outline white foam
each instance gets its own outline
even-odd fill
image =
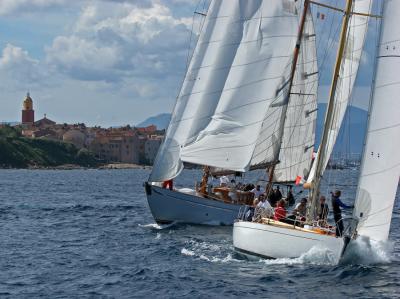
[[[393,258],[393,243],[389,242],[381,242],[370,240],[364,237],[359,237],[355,240],[351,241],[346,250],[341,262],[343,264],[347,264],[368,265],[375,264],[390,263]]]
[[[160,230],[168,228],[176,224],[174,221],[173,223],[169,224],[161,225],[156,223],[152,223],[143,225],[142,224],[138,224],[139,227],[148,228],[156,229]]]
[[[292,265],[301,264],[324,265],[337,265],[338,261],[334,254],[329,250],[325,248],[320,247],[312,247],[309,251],[303,254],[297,258],[281,258],[270,260],[261,259],[260,262],[270,265]]]
[[[224,249],[217,245],[204,242],[198,242],[193,240],[189,240],[191,241],[186,242],[189,249],[185,247],[181,249],[181,254],[187,256],[191,256],[207,262],[216,263],[240,262],[240,260],[234,259],[230,253],[224,256]]]

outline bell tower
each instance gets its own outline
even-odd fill
[[[22,118],[22,124],[27,125],[33,125],[34,121],[34,117],[33,102],[32,98],[30,96],[29,91],[23,103]]]

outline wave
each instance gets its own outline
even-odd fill
[[[384,264],[389,263],[393,260],[394,244],[388,241],[386,242],[380,242],[371,240],[365,237],[360,237],[355,240],[352,240],[348,246],[344,255],[340,263],[344,265],[352,264],[361,265],[365,265]]]
[[[241,262],[241,260],[233,258],[232,254],[223,247],[218,245],[212,244],[205,242],[199,242],[192,240],[187,242],[187,247],[181,248],[181,254],[187,256],[197,258],[197,259],[213,263]]]
[[[260,259],[259,261],[266,264],[271,265],[297,265],[301,264],[318,265],[331,265],[329,266],[337,265],[339,262],[334,253],[327,249],[322,247],[314,246],[307,252],[303,254],[297,258],[289,258],[267,259],[269,260],[264,259]]]
[[[145,228],[149,228],[159,230],[167,229],[177,224],[175,223],[177,222],[173,222],[173,223],[162,225],[156,223],[152,223],[143,225],[144,224],[138,224],[139,227]]]

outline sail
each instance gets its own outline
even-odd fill
[[[323,156],[322,166],[322,172],[325,170],[333,150],[347,107],[349,103],[356,78],[363,50],[365,38],[367,33],[369,17],[353,14],[350,19],[345,51],[335,94],[333,118],[329,133],[325,152]],[[372,7],[372,0],[355,0],[353,6],[353,12],[370,14]],[[314,179],[317,165],[314,162],[307,181],[311,183]]]
[[[308,11],[301,43],[299,60],[296,68],[296,72],[286,113],[286,117],[280,151],[279,162],[276,166],[274,174],[274,182],[284,182],[295,181],[297,177],[306,177],[310,169],[315,139],[315,132],[317,113],[318,68],[316,48],[316,40],[314,26],[311,13],[312,12]]]
[[[398,17],[400,13],[400,0],[386,0],[384,3],[382,25],[376,68],[376,74],[365,147],[363,157],[355,205],[354,216],[359,218],[358,234],[380,241],[384,241],[388,238],[394,202],[398,185],[400,173],[400,157],[399,153],[400,143],[400,121],[399,117],[400,105],[399,97],[400,91],[399,71],[400,67],[400,28],[398,24]]]
[[[180,173],[183,168],[183,164],[180,158],[181,149],[189,140],[197,135],[199,130],[202,130],[209,122],[219,101],[219,94],[218,90],[220,87],[219,80],[228,76],[234,54],[228,46],[220,47],[231,42],[227,34],[233,28],[227,17],[232,13],[231,10],[224,1],[212,1],[210,6],[191,60],[172,114],[171,120],[163,143],[160,148],[153,166],[149,181],[156,182],[164,181],[176,177]]]
[[[211,72],[217,74],[214,78],[212,88],[205,88],[196,94],[196,98],[215,96],[218,102],[205,127],[199,132],[200,126],[196,126],[196,130],[191,135],[192,139],[181,150],[181,160],[196,164],[205,164],[216,167],[238,171],[245,171],[249,168],[251,160],[264,117],[268,112],[271,103],[283,94],[280,90],[284,89],[286,82],[285,70],[289,71],[292,54],[296,41],[298,25],[298,13],[295,0],[272,0],[268,1],[254,0],[222,0],[217,2],[220,7],[220,14],[213,17],[217,28],[223,27],[227,30],[221,30],[221,38],[213,41],[216,59],[215,63],[209,66]]]

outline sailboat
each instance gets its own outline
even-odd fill
[[[219,196],[209,183],[210,175],[242,173],[263,169],[267,172],[271,182],[293,182],[299,177],[303,178],[308,176],[312,160],[317,112],[318,71],[314,27],[310,12],[304,16],[301,1],[291,0],[215,0],[210,3],[198,41],[194,51],[166,133],[165,139],[158,153],[145,189],[150,210],[158,223],[182,222],[196,224],[232,225],[242,207],[252,202],[251,196],[243,197],[238,193],[238,200],[233,202],[226,196]],[[179,176],[187,163],[204,168],[201,183],[195,188],[162,188]]]
[[[338,261],[349,244],[360,238],[370,241],[384,242],[388,240],[390,225],[400,172],[400,156],[398,152],[399,147],[400,125],[398,115],[400,109],[398,71],[400,64],[400,29],[397,25],[397,20],[400,13],[400,0],[383,0],[381,15],[376,17],[381,19],[381,23],[374,78],[369,111],[369,118],[359,179],[352,218],[342,235],[337,236],[328,229],[318,226],[315,220],[315,213],[320,182],[340,127],[357,71],[371,10],[371,0],[347,0],[345,9],[333,8],[344,13],[336,63],[333,76],[329,103],[325,119],[325,127],[317,158],[308,179],[308,185],[311,189],[310,196],[311,200],[305,225],[300,227],[264,218],[261,223],[239,221],[234,224],[233,235],[234,246],[239,252],[269,258],[287,258],[298,257],[315,247],[329,250]],[[308,2],[318,5],[314,0]]]

